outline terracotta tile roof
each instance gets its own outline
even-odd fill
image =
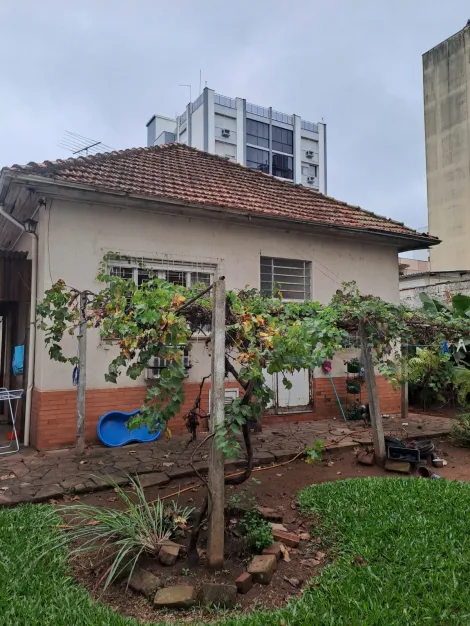
[[[189,205],[213,207],[237,211],[253,215],[279,218],[315,224],[409,237],[415,242],[438,243],[438,239],[415,231],[397,222],[334,199],[303,186],[284,181],[229,161],[223,158],[181,144],[173,143],[162,146],[132,149],[38,164],[30,163],[25,166],[14,165],[6,171],[29,173],[58,181],[64,181],[101,190],[115,191],[182,202]]]

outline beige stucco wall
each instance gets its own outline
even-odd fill
[[[427,188],[429,223],[429,232],[443,240],[440,245],[431,248],[430,259],[431,271],[470,269],[470,250],[468,243],[470,228],[470,136],[469,120],[470,100],[470,25],[423,55],[423,71]]]
[[[397,251],[393,246],[364,243],[359,239],[329,237],[322,234],[309,234],[230,223],[230,217],[223,221],[170,216],[151,212],[82,203],[55,200],[49,214],[42,213],[39,226],[40,238],[39,297],[56,279],[63,278],[66,283],[79,289],[99,290],[101,285],[95,280],[101,258],[110,251],[153,258],[168,254],[175,260],[203,261],[217,263],[220,274],[225,275],[228,288],[259,287],[261,255],[307,260],[312,262],[312,298],[326,304],[343,281],[356,280],[361,290],[395,302],[399,301]],[[71,389],[71,367],[50,361],[44,346],[41,332],[38,339],[35,386],[41,390]],[[89,330],[87,388],[102,388],[108,386],[104,380],[104,373],[116,349],[102,346],[97,331]],[[192,367],[189,380],[197,380],[209,371],[209,361],[203,342],[198,342],[192,352]],[[344,371],[343,359],[352,353],[336,357],[334,375],[342,375]],[[75,354],[76,341],[68,336],[64,341],[70,354]],[[143,381],[132,381],[123,376],[120,385],[141,385]]]

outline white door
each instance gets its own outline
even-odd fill
[[[267,387],[269,387],[274,393],[276,395],[277,378],[277,374],[270,374],[266,371],[268,370],[263,370],[263,373]],[[268,409],[270,409],[276,406],[276,400],[274,399],[275,400],[270,400],[266,407]]]
[[[310,370],[304,369],[292,374],[277,374],[277,408],[282,412],[294,412],[297,410],[306,410],[311,409],[310,377]],[[289,389],[285,387],[282,381],[284,377],[292,384],[292,388]]]
[[[303,411],[312,411],[311,396],[311,379],[310,370],[303,370],[289,374],[268,374],[265,369],[264,374],[267,386],[273,390],[275,397],[274,401],[271,401],[266,408],[270,409],[274,409],[276,413],[283,413]],[[292,388],[287,390],[282,381],[284,377],[292,384]]]

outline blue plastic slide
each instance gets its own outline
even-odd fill
[[[161,429],[154,432],[150,433],[147,426],[144,426],[130,430],[127,428],[126,423],[129,419],[139,413],[139,408],[133,412],[129,413],[118,411],[112,411],[107,413],[100,418],[97,427],[97,433],[100,440],[103,444],[109,447],[119,447],[134,442],[151,442],[157,440],[161,434]]]

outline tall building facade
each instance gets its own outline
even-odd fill
[[[282,113],[271,108],[252,104],[241,98],[233,98],[221,95],[206,87],[195,101],[188,104],[185,111],[175,119],[154,115],[147,124],[147,146],[177,141],[226,158],[247,166],[281,178],[305,185],[326,194],[327,190],[327,149],[326,124],[309,122],[294,114]]]
[[[429,232],[441,239],[443,243],[431,249],[430,262],[431,271],[459,270],[470,268],[470,58],[470,19],[462,30],[427,52],[423,56],[423,73],[428,219]]]

